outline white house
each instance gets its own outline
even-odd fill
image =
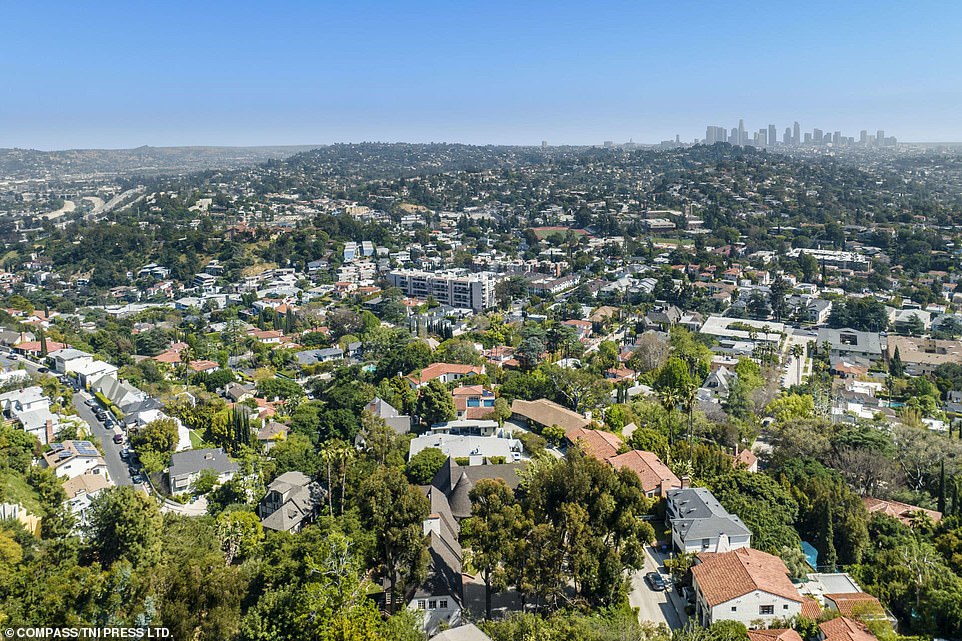
[[[105,489],[113,485],[103,474],[94,474],[86,473],[64,481],[63,486],[67,496],[65,504],[75,518],[76,527],[83,527],[87,521],[86,517],[87,511],[93,499]]]
[[[738,516],[730,514],[706,488],[685,488],[666,491],[666,515],[671,524],[673,544],[678,551],[689,552],[725,552],[750,546],[752,533]]]
[[[85,474],[101,475],[109,479],[106,464],[100,453],[90,441],[69,440],[62,443],[51,443],[49,451],[43,453],[43,465],[52,469],[57,476],[66,479],[72,479]]]
[[[718,621],[728,620],[741,622],[748,627],[767,627],[776,620],[782,620],[799,615],[802,609],[803,598],[790,579],[784,562],[775,556],[748,547],[724,553],[699,553],[697,563],[692,569],[692,584],[696,596],[695,618],[702,626],[709,626]]]

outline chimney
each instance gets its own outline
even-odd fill
[[[54,434],[53,430],[52,419],[47,418],[46,423],[45,430],[46,440],[48,444],[54,441]]]
[[[686,475],[681,477],[681,488],[684,489],[689,489],[691,480],[689,476]]]

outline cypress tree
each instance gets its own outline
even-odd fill
[[[940,481],[938,499],[938,511],[944,513],[946,508],[946,484],[944,460],[940,463]]]

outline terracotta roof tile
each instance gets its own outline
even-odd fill
[[[752,548],[741,548],[727,553],[702,553],[698,555],[699,563],[692,568],[693,577],[709,605],[713,607],[754,591],[759,590],[797,602],[802,603],[803,599],[789,578],[787,569],[783,561],[777,557]]]

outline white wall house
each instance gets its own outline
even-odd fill
[[[796,616],[801,613],[803,598],[789,578],[786,566],[778,557],[750,548],[744,548],[720,554],[708,553],[699,555],[697,564],[692,568],[693,586],[696,595],[695,618],[702,626],[709,626],[718,621],[728,620],[741,622],[748,627],[767,627],[776,621]]]

